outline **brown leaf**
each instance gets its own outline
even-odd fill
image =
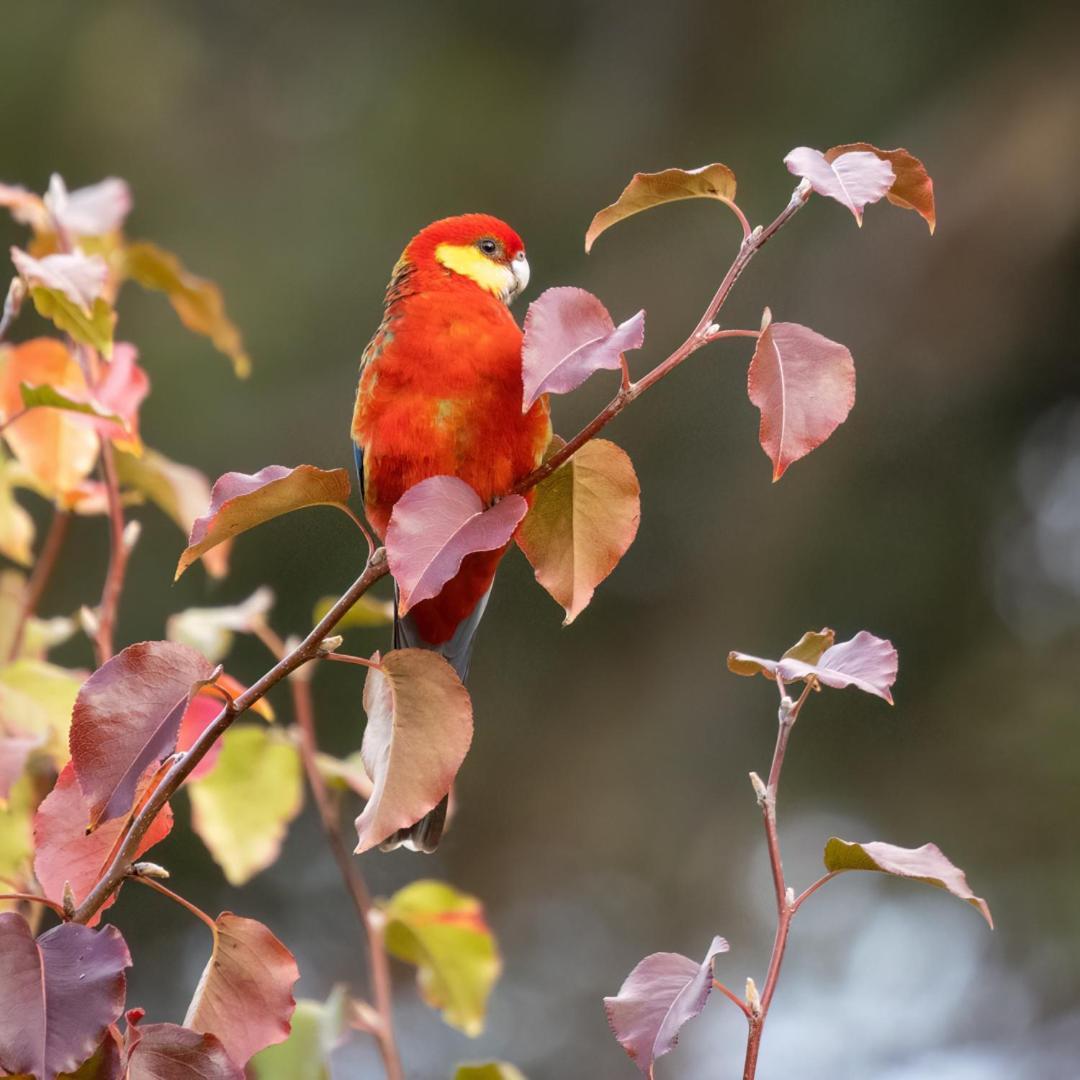
[[[927,222],[931,236],[936,228],[936,214],[932,181],[921,161],[902,147],[891,151],[882,150],[868,143],[853,143],[833,147],[825,152],[825,159],[830,162],[842,154],[859,151],[872,153],[891,164],[895,178],[886,196],[891,203],[903,208],[914,210]]]

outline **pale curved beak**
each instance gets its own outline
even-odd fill
[[[530,281],[530,268],[524,250],[515,256],[511,263],[511,268],[514,279],[514,286],[510,300],[514,299],[524,291]]]

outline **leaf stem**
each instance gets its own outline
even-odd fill
[[[381,665],[372,660],[347,654],[343,654],[335,652],[330,652],[322,655],[321,659],[363,666],[372,669],[381,670]]]
[[[217,935],[217,926],[214,920],[205,912],[196,905],[152,878],[138,874],[128,874],[129,878],[149,887],[169,898],[195,916],[207,925],[216,941]]]
[[[18,892],[12,892],[10,893],[0,893],[0,901],[16,901],[38,903],[49,907],[62,919],[67,919],[62,905],[43,896],[34,893]]]
[[[837,870],[829,872],[821,877],[806,889],[797,897],[793,903],[792,908],[793,913],[798,910],[805,901],[819,889],[844,871]]]
[[[54,512],[41,552],[35,564],[25,590],[9,652],[9,660],[16,659],[22,645],[28,620],[34,615],[54,570],[70,524],[71,513],[57,508]]]
[[[750,1007],[729,988],[724,984],[713,978],[712,983],[713,989],[720,992],[726,997],[744,1013],[749,1021],[752,1017],[752,1013]]]

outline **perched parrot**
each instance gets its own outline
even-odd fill
[[[508,308],[529,282],[529,267],[520,236],[500,219],[482,214],[469,214],[437,221],[423,229],[409,243],[394,268],[386,293],[382,321],[362,356],[352,432],[365,512],[376,534],[383,540],[395,502],[412,486],[429,477],[447,475],[467,481],[486,504],[506,493],[539,464],[552,436],[546,396],[523,413],[522,332]],[[504,549],[467,555],[457,575],[433,598],[417,604],[394,623],[394,646],[432,649],[447,659],[463,682],[467,676],[474,640]],[[447,799],[436,808],[383,844],[384,851],[403,845],[426,853],[435,850],[443,830]]]

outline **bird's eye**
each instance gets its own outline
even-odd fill
[[[495,240],[490,238],[484,238],[479,241],[478,246],[481,252],[489,256],[495,255],[497,251],[497,244]]]

